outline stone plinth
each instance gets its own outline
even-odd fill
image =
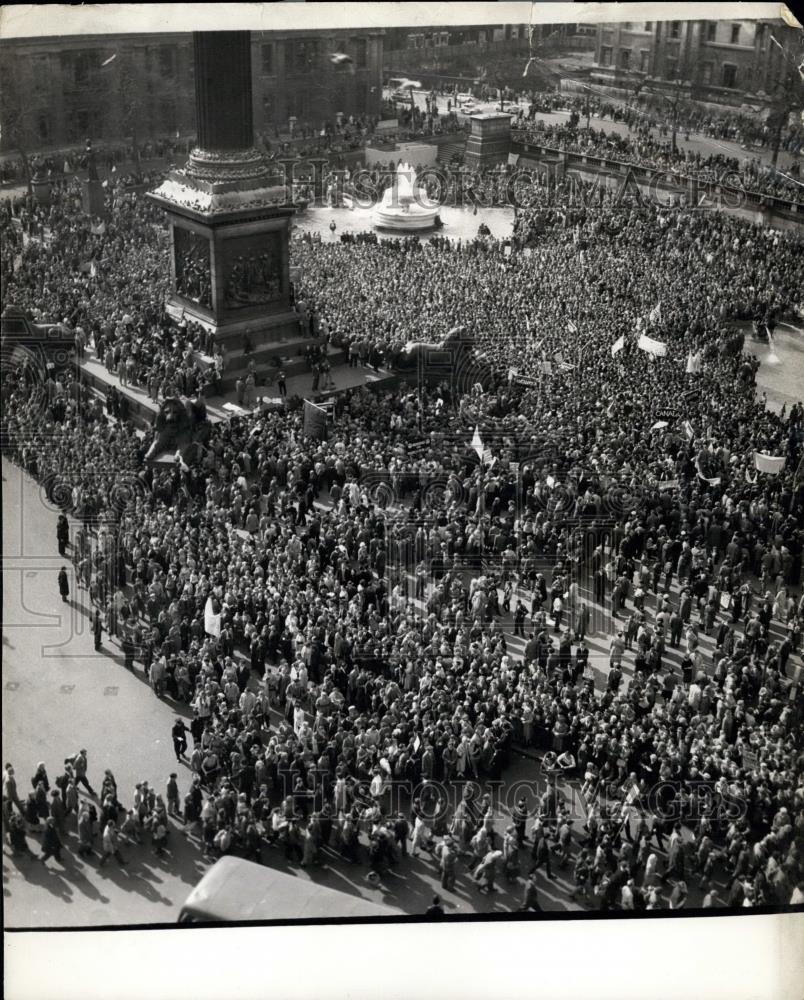
[[[511,115],[502,113],[481,113],[470,116],[471,130],[467,141],[464,159],[465,166],[479,171],[506,162],[511,146]]]
[[[185,167],[174,171],[149,197],[165,210],[171,232],[169,313],[182,313],[214,331],[216,341],[227,341],[231,349],[247,336],[253,348],[298,334],[298,319],[291,306],[289,272],[289,229],[294,210],[290,188],[278,183],[277,173],[254,145],[251,97],[250,32],[202,32],[194,35],[198,147],[192,150]]]

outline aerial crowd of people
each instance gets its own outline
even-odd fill
[[[788,171],[779,170],[755,156],[736,157],[718,153],[704,155],[687,147],[674,149],[669,135],[653,135],[649,129],[639,129],[627,136],[614,132],[607,133],[605,129],[579,129],[568,124],[550,125],[540,119],[518,121],[514,125],[514,137],[530,139],[548,147],[660,171],[672,172],[684,178],[693,178],[713,184],[739,186],[747,192],[779,197],[802,203],[799,162],[794,162]]]
[[[492,893],[497,878],[522,894],[521,909],[540,909],[543,889],[586,907],[622,909],[779,905],[800,901],[804,872],[798,672],[804,604],[801,594],[803,406],[768,409],[756,391],[757,360],[742,351],[745,321],[770,329],[798,315],[804,272],[801,236],[729,217],[600,192],[579,206],[559,183],[518,211],[511,240],[294,240],[290,249],[311,334],[356,355],[398,360],[422,344],[458,344],[393,390],[354,389],[337,395],[324,439],[306,434],[301,400],[215,424],[194,460],[163,466],[143,462],[155,432],[138,433],[125,413],[107,411],[70,366],[52,372],[27,362],[5,374],[2,453],[41,483],[61,522],[58,551],[73,565],[59,588],[88,608],[97,649],[114,644],[178,715],[172,733],[177,767],[161,795],[142,782],[124,805],[109,767],[99,796],[87,782],[87,753],[74,749],[51,790],[44,761],[23,796],[9,763],[3,781],[4,820],[11,848],[23,854],[43,819],[42,859],[58,858],[74,829],[81,853],[125,863],[119,846],[150,837],[155,853],[181,850],[180,827],[212,858],[230,852],[265,861],[273,844],[295,865],[359,863],[378,881],[390,865],[432,864],[445,894],[462,885]],[[75,333],[76,348],[124,363],[129,384],[156,387],[155,399],[203,394],[197,355],[214,347],[163,314],[165,245],[156,213],[136,192],[119,197],[102,233],[81,218],[66,186],[48,216],[49,239],[14,243],[11,212],[3,214],[3,300]],[[506,800],[506,775],[528,766],[528,791]],[[755,453],[775,458],[774,472],[761,471]],[[553,865],[572,872],[555,887]]]

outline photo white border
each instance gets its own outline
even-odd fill
[[[801,1000],[804,995],[804,913],[690,918],[580,920],[296,927],[55,932],[19,932],[4,935],[4,994],[11,1000],[262,1000],[319,1000],[342,997],[352,1000],[433,1000],[538,997],[593,1000]],[[727,19],[781,18],[793,26],[800,26],[784,3],[658,3],[624,4],[499,2],[495,3],[374,3],[178,4],[8,5],[0,9],[0,38],[54,35],[65,35],[229,29],[345,28],[463,24],[586,23],[640,19]]]

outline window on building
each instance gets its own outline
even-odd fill
[[[264,92],[262,100],[263,118],[264,123],[274,123],[275,106],[273,94]]]
[[[526,25],[520,25],[518,29],[518,35],[519,39],[524,39],[526,36]]]
[[[316,66],[318,54],[318,41],[314,39],[306,39],[298,40],[294,39],[286,41],[285,57],[286,71],[298,73],[311,72]]]
[[[730,38],[731,44],[738,44],[740,39],[740,24],[732,24],[730,29],[731,33]]]
[[[734,89],[736,85],[736,65],[725,63],[722,67],[722,86],[725,88]]]
[[[678,59],[669,56],[666,60],[665,78],[669,80],[674,80],[677,78],[678,68]]]
[[[649,65],[650,50],[641,50],[640,55],[640,68],[639,66],[641,72],[647,72]]]
[[[83,85],[87,83],[89,78],[91,62],[89,53],[79,53],[76,57],[73,65],[74,75],[74,83],[77,85]]]
[[[620,49],[620,64],[622,69],[627,70],[630,68],[631,54],[631,49]]]
[[[78,109],[73,113],[71,121],[73,136],[77,138],[83,136],[87,135],[89,128],[90,117],[87,109]]]
[[[714,64],[711,62],[704,62],[702,69],[702,82],[706,85],[711,85],[713,80],[713,74]]]
[[[711,42],[716,40],[717,32],[717,22],[709,21],[706,26],[706,40]]]
[[[262,74],[270,76],[274,74],[274,48],[272,43],[261,45],[261,68]]]
[[[49,73],[49,62],[48,57],[44,56],[36,57],[32,60],[32,65],[34,89],[40,92],[47,89]]]
[[[173,78],[175,74],[175,63],[176,51],[174,46],[160,46],[158,51],[159,69],[161,77],[166,79]]]
[[[628,31],[632,30],[632,22],[623,22],[623,30]]]
[[[360,69],[367,67],[367,40],[363,38],[358,38],[355,43],[355,57],[356,67]]]
[[[612,51],[613,51],[611,46],[601,46],[601,66],[610,66],[612,63]]]
[[[162,127],[164,131],[172,134],[177,131],[176,101],[170,98],[162,99],[161,106],[161,115]]]
[[[40,141],[44,142],[48,142],[50,138],[50,122],[49,117],[45,112],[41,112],[37,118],[37,134]]]
[[[509,23],[509,25],[505,25],[505,30],[504,34],[505,40],[510,40],[512,36],[512,27]]]
[[[670,36],[671,38],[676,39],[680,38],[681,34],[681,21],[674,21],[671,23]]]
[[[643,30],[646,32],[652,32],[653,28],[653,22],[651,21],[646,21],[648,22],[644,22],[644,26]]]

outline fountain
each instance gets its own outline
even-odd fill
[[[396,172],[395,182],[391,188],[385,190],[381,201],[372,214],[372,223],[377,228],[398,231],[414,231],[428,229],[438,225],[438,206],[429,201],[426,191],[421,188],[414,188],[415,180],[415,170],[408,164],[400,163]]]

